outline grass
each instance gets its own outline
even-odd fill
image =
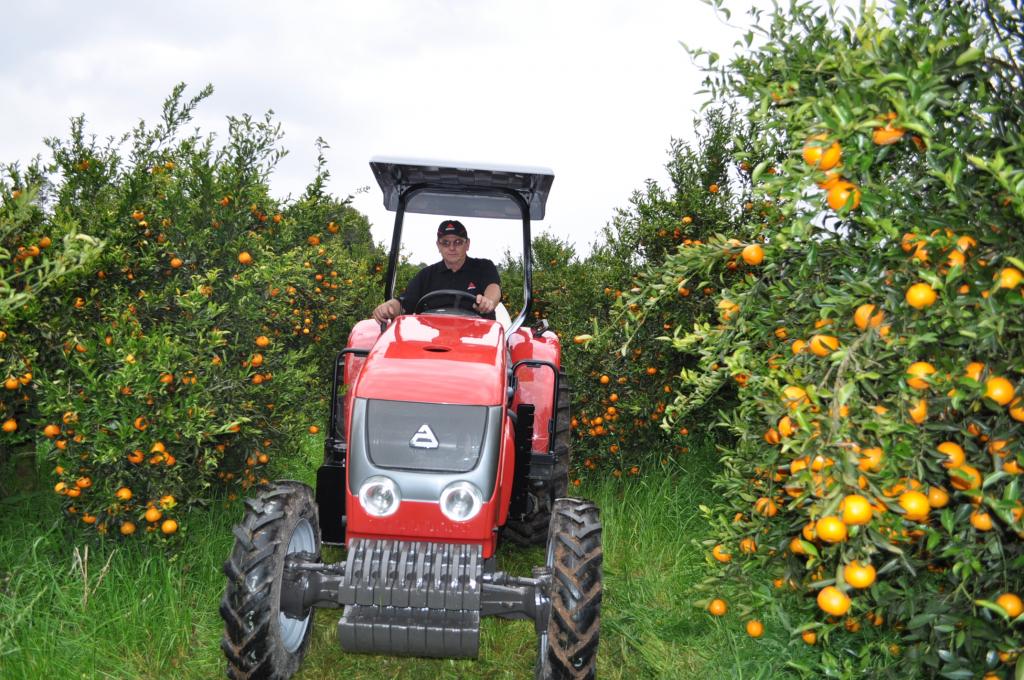
[[[25,481],[22,489],[0,500],[0,677],[5,679],[68,678],[223,678],[224,664],[219,648],[221,624],[217,609],[225,581],[219,567],[232,546],[231,525],[241,517],[241,504],[217,504],[188,516],[177,554],[166,554],[131,541],[95,543],[70,530],[59,511],[59,502],[42,477]],[[600,678],[776,678],[786,675],[785,660],[802,652],[779,623],[763,615],[768,631],[760,641],[748,638],[743,631],[744,620],[732,613],[714,620],[694,604],[702,596],[694,589],[707,571],[706,552],[692,541],[705,535],[698,505],[716,502],[709,481],[716,464],[712,451],[695,452],[673,468],[645,479],[590,481],[579,492],[599,503],[604,524],[605,578],[599,669]],[[337,609],[317,611],[313,642],[297,680],[337,677],[427,679],[532,677],[536,639],[530,622],[484,619],[478,661],[378,657],[343,654],[336,641]],[[498,553],[501,568],[521,575],[544,560],[542,551],[507,548]],[[304,461],[296,461],[308,479],[315,469],[316,452],[311,449]]]

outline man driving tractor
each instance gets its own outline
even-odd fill
[[[461,290],[476,296],[473,309],[484,318],[495,320],[495,309],[501,299],[500,278],[496,267],[490,259],[467,257],[470,243],[465,226],[460,221],[448,219],[440,223],[437,233],[437,246],[442,260],[424,268],[410,281],[404,293],[377,306],[371,315],[377,322],[385,322],[403,313],[412,314],[422,296],[440,290]]]

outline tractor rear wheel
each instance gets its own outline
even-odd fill
[[[510,516],[503,530],[503,536],[513,543],[523,546],[544,545],[547,538],[554,500],[567,495],[571,452],[571,422],[570,381],[564,370],[559,370],[559,386],[556,406],[554,436],[554,451],[556,459],[551,479],[540,483],[529,492],[532,498],[533,506],[528,513],[518,518]]]
[[[242,523],[234,528],[235,544],[224,568],[228,583],[219,610],[226,624],[221,646],[227,659],[227,676],[234,679],[287,679],[296,672],[308,646],[314,618],[312,609],[301,619],[291,618],[281,612],[282,575],[286,559],[291,554],[304,553],[319,561],[320,537],[316,508],[310,487],[296,482],[278,482],[255,498],[246,501],[247,510]]]
[[[602,594],[602,562],[601,525],[597,507],[589,501],[572,498],[558,498],[554,504],[548,539],[546,566],[552,570],[550,597],[550,615],[546,631],[540,635],[539,653],[535,676],[537,680],[582,680],[595,678]]]

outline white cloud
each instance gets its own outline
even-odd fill
[[[0,112],[0,162],[23,161],[44,152],[42,137],[66,135],[68,118],[85,113],[89,130],[101,138],[124,133],[142,118],[153,122],[175,82],[186,81],[192,93],[211,82],[217,93],[200,107],[197,123],[223,135],[225,116],[274,110],[286,134],[284,143],[290,152],[271,181],[277,195],[299,194],[312,176],[317,136],[332,144],[328,157],[333,192],[344,196],[373,181],[366,161],[378,154],[551,166],[556,176],[545,226],[585,251],[599,229],[648,177],[662,178],[670,137],[690,137],[700,78],[678,41],[726,52],[741,33],[720,23],[707,6],[697,0],[605,1],[502,0],[480,3],[448,1],[298,2],[287,5],[265,1],[215,3],[190,0],[174,3],[27,3],[5,10],[5,24],[0,30],[0,90],[6,94]],[[379,190],[357,196],[355,205],[371,217],[378,240],[389,240],[391,215],[382,210]],[[500,257],[502,246],[477,235],[473,253]],[[414,255],[433,259],[429,237]],[[744,22],[735,11],[733,24]]]

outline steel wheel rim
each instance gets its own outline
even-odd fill
[[[299,619],[290,618],[280,611],[278,617],[278,626],[282,642],[288,653],[295,653],[300,647],[312,620],[312,609],[305,618]],[[316,548],[314,531],[308,520],[302,519],[295,527],[288,545],[287,555],[300,552],[314,553]]]

